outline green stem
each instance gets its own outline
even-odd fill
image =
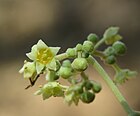
[[[116,63],[112,65],[113,69],[117,72],[116,73],[121,71],[121,69]]]
[[[129,105],[119,90],[110,78],[109,76],[98,62],[91,56],[89,56],[88,60],[91,65],[95,68],[105,81],[107,84],[109,86],[116,97],[117,99],[120,103],[124,109],[128,114],[130,116],[140,116],[140,113],[133,110]]]
[[[95,50],[93,53],[93,55],[100,57],[101,59],[105,58],[105,56],[102,51]]]
[[[95,46],[94,49],[96,50],[99,46],[105,42],[106,38],[102,38]]]
[[[81,75],[84,80],[88,80],[88,76],[84,73],[86,72],[81,72]]]
[[[61,53],[63,54],[56,55],[55,58],[60,61],[65,59],[68,58],[67,54],[65,53]]]

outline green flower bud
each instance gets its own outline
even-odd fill
[[[93,42],[93,43],[97,43],[99,41],[99,37],[95,34],[92,33],[88,35],[87,40]]]
[[[48,80],[50,81],[54,81],[58,79],[59,79],[59,77],[55,71],[49,71],[47,77],[48,75]]]
[[[124,43],[120,41],[118,41],[114,43],[112,47],[114,48],[117,55],[121,55],[125,54],[127,48],[126,47]]]
[[[36,71],[35,67],[36,69],[35,64],[34,62],[30,62],[24,61],[24,66],[20,69],[19,73],[23,73],[24,78],[27,79],[32,78],[34,81],[34,79],[36,76]]]
[[[100,83],[94,82],[92,82],[93,86],[92,90],[94,91],[92,92],[99,93],[100,92],[102,88]]]
[[[92,52],[94,49],[94,44],[90,41],[84,41],[83,46],[83,50],[86,52]]]
[[[77,52],[78,51],[82,51],[82,45],[81,44],[77,44],[76,47]]]
[[[85,87],[87,90],[91,90],[93,88],[93,84],[88,80],[89,81],[86,81]]]
[[[83,93],[82,93],[80,97],[80,98],[82,101],[82,102],[86,103],[90,103],[94,100],[95,96],[95,94],[91,92],[87,91]]]
[[[104,52],[105,56],[115,55],[115,49],[113,47],[109,47],[107,48],[106,48]]]
[[[75,57],[76,55],[76,50],[73,48],[68,48],[66,51],[67,56],[70,57]]]
[[[88,65],[88,63],[86,59],[84,58],[78,58],[74,59],[74,61],[72,63],[73,70],[74,69],[78,71],[85,71],[83,70],[87,69]]]
[[[71,64],[70,60],[64,60],[62,64],[63,67],[71,67]]]
[[[114,64],[116,61],[116,57],[113,55],[109,56],[105,59],[106,64],[107,63],[110,64]]]
[[[59,69],[58,73],[62,78],[67,79],[71,76],[72,76],[72,69],[68,67],[63,67],[63,66]]]

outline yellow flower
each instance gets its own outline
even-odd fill
[[[54,69],[55,71],[56,65],[55,56],[58,52],[60,48],[61,47],[49,47],[41,40],[39,40],[37,44],[32,47],[31,52],[26,54],[31,60],[35,61],[36,65],[36,69],[38,74],[40,74],[42,70],[46,67],[52,69]]]
[[[42,49],[38,51],[37,55],[37,59],[36,60],[41,63],[44,64],[48,64],[53,58],[53,54],[50,49],[51,48],[45,48],[47,49]]]

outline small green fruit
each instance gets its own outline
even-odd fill
[[[83,50],[86,52],[92,52],[94,49],[94,44],[90,41],[84,41],[83,46]]]
[[[95,96],[95,94],[91,92],[87,91],[85,91],[85,92],[81,94],[80,98],[82,101],[82,102],[86,103],[90,103],[94,100]]]
[[[91,90],[93,88],[93,84],[88,80],[89,81],[86,81],[85,87],[87,90]]]
[[[58,73],[62,78],[67,79],[71,76],[72,76],[72,69],[68,67],[63,67],[63,66],[59,69]]]
[[[114,64],[116,61],[116,57],[113,55],[109,56],[105,59],[106,64],[107,63],[110,64]]]
[[[93,86],[92,90],[96,93],[99,93],[100,92],[102,88],[100,83],[94,82],[93,81]]]
[[[112,47],[114,48],[117,55],[124,55],[125,54],[127,49],[124,43],[120,41],[118,41],[114,43]]]
[[[87,40],[92,42],[96,44],[99,40],[99,37],[95,34],[92,33],[88,35]]]
[[[78,71],[85,71],[83,70],[87,69],[88,65],[88,63],[86,59],[84,58],[78,58],[74,59],[74,61],[72,63],[73,70],[74,69]]]

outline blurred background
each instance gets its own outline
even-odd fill
[[[97,72],[90,69],[87,71],[91,78],[93,77],[96,80],[101,82],[103,89],[96,97],[95,101],[88,105],[80,103],[78,107],[73,105],[70,107],[63,103],[63,99],[59,98],[51,98],[45,101],[42,100],[41,96],[34,96],[33,94],[38,88],[39,82],[43,82],[43,79],[39,79],[39,81],[35,87],[27,90],[23,89],[30,83],[25,80],[23,80],[22,75],[18,74],[18,70],[22,67],[24,59],[27,59],[25,53],[30,51],[30,48],[40,39],[41,39],[50,46],[60,46],[62,47],[60,52],[64,52],[68,47],[74,47],[78,42],[82,42],[85,40],[89,33],[95,33],[102,37],[104,30],[110,26],[120,26],[120,33],[124,38],[123,40],[126,44],[128,48],[127,54],[123,57],[119,58],[119,64],[124,68],[129,68],[140,72],[140,51],[139,53],[140,45],[140,1],[138,0],[58,0],[0,0],[0,116],[69,116],[92,116],[90,115],[99,116],[126,116],[126,114],[114,96],[104,82],[100,77]],[[139,87],[140,79],[138,73],[137,78],[131,80],[127,82],[123,85],[119,87],[121,91],[132,107],[137,110],[140,110],[140,85]],[[112,76],[114,72],[108,67],[106,69]]]

